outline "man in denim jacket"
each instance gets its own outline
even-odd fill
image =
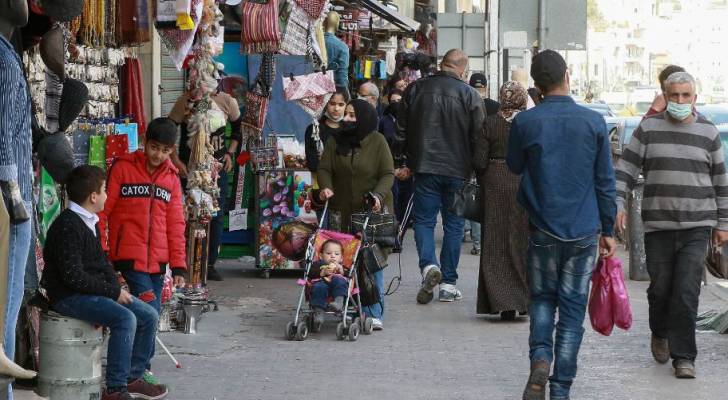
[[[577,105],[570,96],[569,77],[564,59],[555,51],[547,50],[536,55],[532,61],[531,75],[536,85],[545,95],[543,102],[533,109],[519,113],[512,123],[508,145],[507,164],[514,173],[523,175],[517,200],[529,214],[530,232],[527,262],[530,297],[529,311],[531,319],[529,344],[530,348],[531,373],[523,396],[525,400],[545,399],[546,384],[553,364],[553,373],[550,379],[550,400],[568,400],[571,385],[576,374],[577,357],[584,331],[582,326],[587,306],[589,283],[597,256],[597,246],[601,247],[601,255],[608,257],[614,254],[616,245],[612,236],[616,211],[615,180],[610,153],[610,145],[605,122],[598,113]],[[554,318],[557,309],[559,317],[558,322]]]

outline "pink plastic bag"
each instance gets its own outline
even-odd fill
[[[589,316],[593,329],[603,335],[608,336],[612,333],[614,322],[612,309],[611,292],[611,281],[609,273],[608,263],[605,259],[600,258],[592,277],[592,285],[590,298],[588,306]]]
[[[632,313],[628,294],[622,269],[622,263],[617,257],[607,259],[607,264],[609,267],[609,272],[611,283],[611,298],[613,319],[616,326],[624,330],[630,329],[632,322]]]
[[[593,275],[591,295],[589,303],[589,313],[592,326],[594,330],[606,336],[611,335],[614,325],[627,331],[631,326],[632,320],[631,308],[623,274],[621,260],[615,257],[601,258]]]

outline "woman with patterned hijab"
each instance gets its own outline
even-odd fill
[[[515,200],[519,184],[519,178],[508,170],[505,160],[509,133],[511,123],[517,114],[526,109],[529,96],[526,89],[517,81],[508,81],[501,87],[499,99],[501,106],[497,114],[485,118],[482,134],[476,139],[473,162],[482,193],[480,197],[484,208],[484,220],[482,226],[482,240],[483,250],[481,254],[477,302],[477,314],[500,314],[501,320],[514,320],[519,312],[524,315],[527,310],[528,296],[525,259],[527,247],[528,227],[527,216]]]

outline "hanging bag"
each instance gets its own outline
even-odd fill
[[[369,306],[377,304],[381,302],[381,299],[379,293],[379,289],[373,276],[373,272],[368,269],[364,261],[361,257],[357,262],[357,267],[356,271],[357,277],[357,282],[359,290],[359,295],[363,306]]]
[[[604,258],[600,258],[595,271],[592,276],[592,286],[591,293],[588,305],[588,309],[591,325],[595,331],[605,336],[611,335],[614,325],[611,297],[611,281],[607,267]]]
[[[367,216],[369,216],[369,220],[367,224],[366,235],[368,241],[375,243],[383,247],[394,247],[398,229],[395,215],[388,213],[376,214],[359,213],[351,215],[351,224],[352,232],[357,233],[362,233]]]
[[[462,218],[473,221],[483,223],[483,208],[481,202],[479,185],[470,182],[466,182],[461,189],[456,191],[454,194],[453,201],[449,208],[449,211]]]
[[[360,253],[364,263],[367,268],[371,273],[375,273],[382,270],[388,266],[387,259],[386,255],[378,244],[374,243],[363,246]]]

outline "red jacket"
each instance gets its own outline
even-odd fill
[[[99,214],[103,246],[117,270],[131,269],[152,274],[166,272],[162,267],[167,264],[174,269],[186,270],[185,227],[181,186],[176,167],[168,159],[150,176],[146,168],[146,157],[142,149],[133,153],[118,157],[109,170],[106,186],[108,195],[103,212]],[[108,237],[106,230],[108,220]]]

